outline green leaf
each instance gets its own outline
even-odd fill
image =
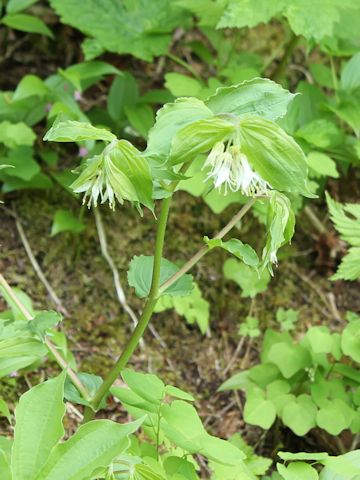
[[[331,280],[342,280],[340,279],[349,280],[355,280],[360,278],[360,247],[354,247],[349,249],[348,254],[343,258],[341,263],[336,273],[331,278]]]
[[[242,297],[249,297],[254,298],[259,293],[265,291],[268,285],[270,278],[269,272],[266,269],[259,273],[251,267],[234,259],[229,259],[224,262],[223,270],[225,278],[232,280],[240,286],[242,290]]]
[[[117,123],[121,123],[125,117],[125,109],[127,109],[135,107],[138,101],[139,97],[138,85],[134,77],[128,72],[124,72],[123,75],[115,78],[111,86],[107,100],[107,109],[112,119]]]
[[[249,245],[242,242],[238,239],[231,239],[225,242],[220,239],[209,239],[208,237],[204,237],[204,240],[210,249],[217,247],[219,247],[234,255],[237,258],[243,261],[247,265],[252,267],[256,267],[259,263],[259,259],[254,249]]]
[[[268,267],[270,273],[273,274],[272,263],[277,264],[277,252],[280,247],[287,243],[289,244],[294,233],[295,221],[295,216],[291,208],[290,200],[284,195],[275,191],[271,193],[267,215],[267,231],[266,244],[263,250],[262,257],[262,264],[263,268]]]
[[[310,461],[319,462],[325,460],[330,455],[326,452],[314,453],[303,452],[293,453],[279,451],[278,455],[282,460],[287,461],[297,460],[300,461]]]
[[[85,225],[76,217],[70,211],[66,210],[57,210],[54,215],[53,219],[53,223],[51,229],[51,236],[55,236],[59,233],[67,231],[77,234],[81,233],[85,229]]]
[[[4,417],[7,418],[8,421],[11,425],[11,414],[7,404],[1,396],[0,399],[0,417]],[[0,444],[0,448],[1,450],[1,446]]]
[[[153,374],[146,374],[134,371],[126,367],[121,374],[124,381],[132,391],[147,401],[158,404],[161,402],[165,394],[165,386],[161,379]]]
[[[253,27],[261,23],[267,23],[274,16],[281,12],[285,4],[286,4],[284,0],[258,0],[255,6],[251,0],[230,0],[227,3],[226,8],[216,28],[232,28]]]
[[[297,435],[302,436],[307,434],[310,430],[316,426],[316,420],[317,408],[309,395],[303,394],[297,397],[292,401],[286,403],[282,411],[282,420],[286,426],[287,426]]]
[[[161,413],[164,420],[161,427],[168,439],[177,445],[190,453],[200,453],[204,456],[220,463],[231,465],[238,465],[245,457],[243,452],[228,442],[212,436],[207,433],[194,407],[188,403],[180,400],[176,400],[170,405],[166,404],[162,406]]]
[[[6,6],[6,9],[7,13],[16,13],[20,11],[24,10],[32,5],[38,1],[39,0],[9,0]]]
[[[350,59],[346,64],[342,71],[341,78],[341,88],[347,91],[351,91],[357,89],[360,85],[360,51]]]
[[[319,477],[317,471],[310,465],[306,463],[302,462],[292,462],[289,466],[285,467],[285,466],[278,463],[277,465],[277,469],[281,476],[285,480],[318,480]]]
[[[65,372],[59,376],[36,386],[21,396],[19,403],[15,411],[16,424],[14,434],[14,443],[12,449],[11,465],[13,476],[13,480],[27,480],[30,478],[37,478],[38,473],[47,460],[53,448],[64,434],[64,430],[62,422],[65,411],[65,406],[63,402]]]
[[[44,337],[48,331],[56,326],[62,320],[62,316],[58,312],[52,311],[43,311],[36,314],[32,321],[28,324],[30,332],[37,336],[44,342]]]
[[[88,123],[79,122],[77,121],[68,120],[56,122],[54,124],[44,137],[44,141],[71,142],[80,142],[86,140],[101,140],[111,142],[117,138],[109,131],[101,128],[97,128]]]
[[[309,328],[306,334],[306,337],[309,341],[311,348],[313,352],[319,354],[324,353],[326,354],[331,352],[333,348],[333,339],[328,328],[324,326],[318,326]]]
[[[337,95],[338,97],[338,104],[335,105],[329,104],[326,105],[328,109],[335,113],[338,117],[349,125],[353,130],[355,134],[359,139],[360,135],[360,91],[356,89],[356,91],[348,93],[349,92],[338,91]]]
[[[275,189],[288,192],[297,193],[311,198],[315,197],[309,189],[308,182],[308,169],[305,155],[296,142],[282,129],[272,121],[252,115],[248,115],[240,120],[240,126],[239,130],[241,149],[246,156],[250,164],[255,171]]]
[[[182,390],[177,387],[170,385],[166,385],[165,388],[165,393],[170,396],[181,400],[191,401],[191,402],[195,401],[194,397],[190,394]]]
[[[151,285],[153,264],[154,260],[153,256],[142,256],[135,256],[130,263],[130,267],[128,273],[128,281],[129,285],[135,288],[136,295],[141,298],[145,298],[149,294]],[[164,292],[167,295],[178,296],[182,296],[190,294],[193,288],[192,275],[186,274],[182,276]],[[171,262],[163,258],[161,259],[160,284],[161,285],[179,270],[177,266]]]
[[[36,136],[32,129],[23,122],[13,123],[8,122],[10,121],[4,121],[0,123],[0,143],[4,143],[5,146],[9,148],[14,148],[18,146],[32,146],[36,138]]]
[[[149,131],[154,123],[155,117],[153,109],[149,105],[145,104],[138,104],[131,107],[126,107],[125,110],[128,120],[130,124],[143,138],[147,138]]]
[[[243,390],[247,388],[251,383],[248,378],[248,371],[242,371],[244,372],[239,372],[235,374],[225,381],[218,389],[218,391],[235,390],[239,390],[237,389]]]
[[[290,378],[298,372],[310,366],[311,362],[309,353],[306,349],[299,345],[292,345],[287,342],[279,342],[272,345],[267,355],[267,361],[274,363],[279,369],[285,378]]]
[[[276,410],[274,405],[271,401],[266,399],[264,394],[258,387],[248,391],[244,411],[244,420],[250,424],[259,426],[265,429],[269,429],[274,422],[276,417]]]
[[[164,467],[167,474],[172,476],[169,478],[176,478],[190,480],[198,480],[195,469],[194,465],[185,459],[175,456],[167,456],[164,462]],[[177,475],[180,476],[180,477],[175,476]]]
[[[344,430],[350,427],[352,421],[354,417],[355,413],[344,401],[338,398],[330,400],[325,401],[317,413],[317,419],[316,417],[317,425],[322,428],[332,435],[337,436]]]
[[[343,331],[341,339],[341,347],[345,355],[349,356],[358,363],[360,363],[360,319],[353,321],[346,325],[345,329]]]
[[[329,176],[333,178],[338,178],[339,176],[336,165],[335,161],[329,156],[323,153],[315,151],[308,153],[307,160],[308,165],[312,171],[321,176]]]
[[[13,167],[5,173],[11,177],[15,177],[25,181],[25,182],[30,180],[36,176],[40,172],[40,168],[38,164],[33,157],[33,150],[31,147],[23,146],[18,147],[14,148],[9,151],[7,157],[4,158],[4,162],[9,165]]]
[[[121,71],[112,65],[106,62],[100,61],[90,61],[72,65],[65,70],[59,69],[59,74],[64,78],[74,85],[74,87],[79,91],[84,91],[83,84],[87,88],[93,82],[99,80],[105,75],[122,75]]]
[[[10,14],[4,16],[0,21],[2,23],[9,27],[14,29],[31,33],[38,33],[49,37],[54,38],[53,34],[51,31],[42,20],[36,17],[31,15],[18,13]]]
[[[192,97],[198,97],[202,89],[204,89],[204,85],[200,81],[188,76],[177,73],[166,73],[165,76],[165,87],[176,97],[187,97],[190,91]]]
[[[145,152],[147,156],[152,156],[159,159],[166,159],[170,152],[172,140],[177,132],[187,125],[202,119],[208,119],[213,117],[211,110],[201,101],[194,98],[179,98],[173,103],[166,104],[157,112],[155,124],[149,132],[147,148]]]
[[[208,98],[205,102],[209,109],[213,111],[215,114],[230,113],[238,116],[242,116],[246,114],[256,115],[268,120],[275,120],[285,115],[287,111],[287,107],[294,97],[290,92],[284,89],[278,84],[268,79],[256,78],[251,80],[247,80],[237,85],[217,89],[216,93]]]
[[[175,135],[172,141],[170,153],[170,160],[171,164],[176,164],[191,160],[197,155],[209,151],[217,142],[221,142],[228,138],[230,134],[234,132],[235,128],[233,123],[218,117],[212,117],[214,118],[199,120],[191,123],[180,129]]]
[[[120,424],[107,420],[95,420],[81,426],[73,436],[65,442],[56,446],[52,451],[47,462],[35,480],[78,480],[92,477],[96,470],[102,468],[107,467],[115,457],[122,453],[129,445],[129,441],[128,436],[133,433],[140,427],[143,422],[144,418],[125,424]]]
[[[182,22],[182,13],[181,9],[167,0],[159,0],[148,3],[148,0],[135,0],[124,2],[114,2],[110,0],[104,0],[100,3],[96,0],[82,0],[81,5],[75,0],[51,0],[50,4],[61,18],[61,22],[73,26],[96,40],[97,55],[102,49],[121,54],[130,54],[147,61],[151,61],[154,56],[166,54],[171,38],[170,34],[175,27],[179,27]]]
[[[194,282],[192,292],[188,295],[180,297],[172,297],[168,295],[164,295],[158,300],[154,312],[160,312],[170,308],[174,308],[178,314],[184,316],[187,322],[190,324],[196,323],[199,327],[201,332],[205,334],[209,326],[209,303],[203,298],[200,290],[197,284]]]
[[[102,378],[100,376],[86,373],[87,372],[77,372],[77,376],[84,386],[89,394],[90,398],[92,398],[100,387],[103,382]],[[69,401],[73,403],[82,405],[89,406],[89,402],[83,398],[78,390],[72,382],[68,376],[65,381],[64,397]],[[104,400],[100,408],[105,408],[106,404],[106,400]]]
[[[321,118],[322,119],[316,119],[300,127],[295,133],[296,137],[304,140],[314,146],[322,149],[326,149],[338,146],[342,144],[344,140],[344,136],[342,132],[333,121]]]
[[[20,81],[17,86],[12,98],[13,102],[26,99],[36,96],[42,98],[43,98],[50,94],[50,90],[44,82],[38,77],[34,75],[25,75]]]

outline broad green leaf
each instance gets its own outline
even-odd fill
[[[276,410],[274,405],[271,401],[266,399],[264,394],[259,388],[248,390],[244,411],[244,420],[250,424],[259,426],[265,429],[269,429],[275,420],[276,416]]]
[[[198,97],[202,89],[204,89],[204,85],[198,80],[188,76],[182,74],[176,73],[167,73],[165,76],[165,87],[176,97],[184,97],[189,96]]]
[[[154,260],[152,256],[136,256],[132,259],[128,273],[128,279],[129,285],[135,288],[136,295],[142,298],[146,297],[149,293],[151,284],[153,264]],[[190,294],[193,288],[192,275],[186,274],[182,276],[163,293],[167,295],[182,296]],[[163,257],[161,261],[160,280],[160,286],[171,277],[179,270],[177,266]]]
[[[115,78],[110,88],[107,100],[107,109],[112,119],[117,123],[124,121],[125,115],[125,109],[134,108],[138,102],[139,96],[139,92],[137,83],[134,77],[128,72],[124,72],[124,74]]]
[[[335,398],[330,401],[325,401],[320,409],[318,410],[316,420],[319,427],[325,430],[332,435],[336,436],[337,435],[344,430],[350,427],[352,421],[355,415],[355,413],[348,404],[339,398]]]
[[[338,97],[338,104],[333,105],[329,104],[326,105],[328,109],[335,113],[338,117],[349,125],[353,130],[355,134],[359,139],[360,135],[360,92],[358,88],[355,92],[347,92],[339,91],[337,95]]]
[[[105,75],[122,75],[121,71],[112,65],[108,63],[100,61],[90,61],[72,65],[64,70],[60,69],[59,71],[60,75],[73,84],[78,91],[82,91],[84,86],[88,87],[89,84],[93,83],[94,80],[101,79]]]
[[[299,371],[303,370],[311,364],[309,352],[306,349],[299,345],[292,345],[286,342],[280,342],[272,345],[267,355],[267,361],[274,363],[279,369],[285,378],[290,378]]]
[[[96,128],[89,123],[85,123],[76,121],[67,120],[56,122],[54,124],[44,137],[44,140],[48,141],[67,142],[80,142],[86,140],[101,140],[110,142],[116,139],[115,135],[109,131],[101,128]]]
[[[143,138],[147,138],[149,131],[154,124],[155,116],[152,107],[146,104],[138,104],[134,106],[126,107],[125,110],[128,120],[130,124]]]
[[[228,120],[217,117],[213,117],[213,118],[196,121],[180,129],[175,135],[172,141],[170,153],[170,160],[171,164],[176,164],[185,162],[194,159],[196,155],[207,152],[218,142],[222,142],[230,136],[234,132],[235,128],[234,124]]]
[[[76,217],[68,210],[57,210],[54,215],[53,219],[53,223],[51,229],[51,236],[55,236],[59,233],[67,231],[77,234],[81,232],[85,229],[85,225]]]
[[[0,471],[2,475],[2,480],[12,480],[12,476],[8,457],[4,451],[2,449],[0,445]]]
[[[246,114],[256,115],[268,120],[275,120],[285,115],[289,104],[295,96],[278,84],[268,79],[256,78],[251,80],[247,80],[237,85],[219,88],[214,95],[210,96],[205,102],[209,109],[213,111],[215,114],[230,113],[238,116],[242,116]]]
[[[322,149],[327,149],[341,145],[344,140],[344,135],[334,122],[327,119],[316,119],[300,127],[295,133],[296,137],[304,140],[315,147]]]
[[[263,362],[266,362],[255,366],[248,370],[248,374],[249,380],[254,382],[263,389],[267,388],[275,381],[280,377],[279,373],[279,369],[274,365],[270,363],[266,363],[267,361],[266,359],[262,359]],[[267,336],[267,332],[265,335]],[[263,349],[264,351],[264,344]]]
[[[170,405],[167,404],[162,406],[161,413],[164,420],[161,427],[168,439],[177,445],[190,453],[200,453],[210,459],[224,464],[235,465],[240,463],[246,457],[240,450],[228,442],[212,436],[207,433],[194,407],[188,403],[180,400],[176,400]]]
[[[5,146],[9,148],[14,148],[17,146],[32,146],[36,138],[35,134],[30,127],[25,124],[24,122],[12,123],[8,121],[0,122],[0,143],[4,143]]]
[[[107,420],[95,420],[81,426],[73,436],[65,442],[56,446],[52,451],[44,467],[36,478],[36,480],[77,480],[91,478],[96,470],[106,467],[111,463],[114,458],[122,453],[129,445],[129,441],[128,436],[136,431],[142,425],[144,418],[139,420],[125,424],[120,424]]]
[[[177,387],[170,385],[166,385],[165,388],[165,393],[170,396],[181,400],[194,401],[195,401],[194,397],[190,394],[182,390]]]
[[[37,97],[43,98],[50,94],[50,90],[44,82],[38,77],[34,75],[25,75],[20,81],[17,86],[12,98],[13,102],[25,99],[36,96]]]
[[[285,0],[258,0],[255,5],[251,0],[229,0],[227,3],[226,8],[216,28],[232,28],[253,27],[261,23],[267,23],[274,16],[281,12],[286,2]]]
[[[36,176],[40,171],[40,167],[33,157],[34,152],[32,148],[28,146],[20,146],[14,148],[9,151],[7,157],[4,158],[4,162],[8,165],[10,165],[14,168],[7,170],[6,174],[9,176],[18,178],[26,182],[30,180]]]
[[[332,73],[330,68],[322,63],[314,63],[310,65],[310,71],[315,80],[320,86],[332,89],[334,88],[334,81]]]
[[[346,325],[345,329],[343,331],[341,339],[341,347],[345,355],[349,356],[358,363],[360,362],[360,319],[353,321]]]
[[[234,255],[237,258],[243,261],[247,265],[252,267],[256,267],[259,263],[259,259],[254,249],[249,245],[242,242],[238,239],[231,239],[227,241],[223,241],[220,239],[209,239],[208,237],[204,237],[205,242],[210,249],[217,247],[219,247]]]
[[[287,402],[282,410],[282,419],[285,425],[289,427],[296,435],[302,436],[307,434],[310,430],[316,426],[316,420],[317,408],[309,395],[303,394],[295,398],[293,401]]]
[[[317,151],[313,151],[308,154],[307,159],[308,165],[312,171],[321,176],[329,176],[335,178],[339,177],[335,161],[331,157],[326,154]]]
[[[88,393],[90,398],[92,398],[100,387],[103,382],[102,378],[100,376],[83,372],[76,372],[79,379],[85,387]],[[64,396],[66,400],[75,403],[88,406],[90,402],[84,399],[69,377],[68,376],[65,381]],[[105,408],[106,404],[106,399],[104,399],[99,408]]]
[[[164,461],[164,467],[168,475],[171,475],[171,478],[177,478],[176,475],[180,475],[180,479],[192,480],[196,480],[199,478],[196,474],[195,468],[193,464],[188,461],[184,458],[182,458],[175,456],[168,456]]]
[[[65,411],[65,406],[63,402],[65,373],[62,373],[60,376],[36,386],[21,396],[19,403],[15,411],[16,424],[14,434],[14,442],[12,450],[11,464],[13,480],[26,480],[36,478],[40,470],[48,459],[51,451],[64,434],[64,430],[62,422]]]
[[[44,22],[39,18],[31,15],[19,13],[12,13],[4,16],[0,21],[2,23],[9,27],[14,29],[31,33],[37,33],[53,38],[53,34]]]
[[[9,0],[6,6],[6,11],[9,13],[16,13],[20,11],[24,10],[32,5],[38,1],[39,0]]]
[[[182,23],[182,10],[167,0],[158,0],[149,2],[148,0],[127,0],[123,2],[114,2],[110,0],[104,0],[100,3],[96,0],[83,0],[80,5],[76,0],[51,0],[50,3],[55,12],[60,16],[62,23],[71,25],[96,40],[97,55],[105,50],[121,54],[130,54],[147,61],[151,61],[154,56],[166,54],[171,38],[170,34],[175,27],[179,27]]]
[[[270,278],[269,272],[266,269],[259,273],[253,268],[245,264],[234,259],[227,259],[224,264],[223,269],[225,278],[232,280],[240,286],[242,290],[241,297],[255,297],[259,293],[265,291],[268,285]]]
[[[304,462],[293,462],[286,467],[278,463],[277,465],[277,469],[281,476],[285,480],[318,480],[319,476],[315,468],[308,464]]]
[[[329,331],[328,327],[322,326],[316,326],[308,329],[305,337],[309,340],[311,348],[315,353],[331,353],[333,346],[333,339]]]
[[[47,352],[41,342],[30,337],[21,337],[17,338],[13,338],[2,340],[0,342],[0,359],[5,358],[17,357],[26,356],[42,356]]]
[[[241,147],[242,151],[246,156],[250,164],[255,171],[274,188],[281,191],[296,193],[312,198],[314,197],[313,193],[309,190],[308,181],[308,169],[305,155],[296,142],[283,130],[278,125],[271,121],[257,116],[249,115],[241,119],[239,131]]]
[[[172,140],[176,133],[186,126],[196,121],[203,119],[209,119],[213,117],[211,110],[201,101],[194,98],[179,98],[173,103],[166,104],[157,112],[155,124],[149,132],[147,148],[145,152],[146,155],[161,159],[166,158],[170,152]]]
[[[187,322],[190,324],[196,323],[199,327],[201,332],[205,334],[209,326],[209,319],[210,315],[209,313],[210,305],[202,296],[201,292],[197,284],[194,282],[192,292],[188,295],[180,297],[173,297],[169,295],[164,295],[158,300],[154,312],[161,312],[167,309],[174,308],[178,314],[184,316]]]
[[[360,85],[360,51],[350,59],[346,64],[342,71],[341,78],[341,88],[347,91],[351,91],[357,89]]]
[[[332,456],[329,456],[321,462],[326,467],[325,470],[329,470],[333,477],[328,477],[343,480],[347,480],[349,477],[352,480],[358,480],[358,475],[360,467],[360,449],[343,454],[336,457]]]
[[[44,338],[46,333],[51,329],[55,327],[62,320],[62,316],[58,312],[52,311],[44,311],[37,313],[33,319],[28,325],[30,332],[31,332],[38,337],[44,342]]]
[[[161,379],[153,374],[146,374],[134,371],[126,367],[121,373],[123,379],[130,389],[138,395],[143,398],[147,401],[154,403],[160,403],[164,397],[165,391],[165,386]]]
[[[244,390],[251,384],[248,377],[248,371],[242,371],[244,372],[239,372],[230,377],[230,378],[223,383],[222,384],[218,389],[220,391],[231,390],[235,390],[239,389]]]

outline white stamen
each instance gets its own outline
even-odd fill
[[[266,192],[270,185],[255,172],[252,169],[245,154],[241,150],[237,135],[228,140],[226,147],[223,142],[216,143],[212,149],[205,162],[203,168],[209,167],[210,169],[205,181],[212,179],[214,182],[214,186],[220,190],[223,188],[226,195],[228,188],[233,192],[240,191],[247,196],[253,196],[257,194]]]

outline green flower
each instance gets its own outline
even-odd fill
[[[116,201],[122,205],[125,200],[133,202],[141,213],[140,203],[152,210],[153,210],[152,190],[152,182],[148,163],[138,150],[125,140],[113,140],[104,150],[101,154],[87,160],[81,173],[71,186],[75,193],[84,193],[83,202],[90,208],[92,204],[96,208],[99,203],[109,202],[110,208],[114,210]]]

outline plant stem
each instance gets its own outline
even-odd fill
[[[160,295],[182,276],[190,270],[205,254],[209,252],[209,248],[205,245],[192,257],[172,276],[160,286],[159,291]],[[255,202],[257,198],[252,198],[248,203],[244,205],[241,209],[229,222],[226,226],[215,235],[214,239],[222,239],[241,219],[249,210]]]
[[[48,349],[52,354],[59,365],[63,370],[66,370],[67,374],[81,394],[85,400],[91,399],[89,393],[76,374],[69,366],[68,363],[61,355],[54,344],[45,335],[45,343]],[[5,279],[1,273],[0,275],[0,284],[8,294],[25,317],[29,321],[33,320],[33,317],[19,299],[13,290],[10,286]]]
[[[125,367],[131,357],[144,333],[149,322],[158,299],[159,295],[163,292],[196,264],[198,260],[204,256],[210,249],[206,246],[202,247],[180,270],[160,286],[160,270],[166,227],[170,205],[171,197],[163,200],[162,207],[158,223],[151,288],[142,314],[137,325],[132,334],[122,353],[91,401],[91,407],[86,407],[84,413],[84,423],[93,419],[96,411],[112,385],[121,372]],[[249,210],[258,198],[253,198],[246,204],[241,209],[229,222],[214,238],[219,239],[223,238],[240,220]]]
[[[99,407],[100,403],[107,394],[110,388],[128,362],[143,335],[151,317],[159,295],[159,289],[161,262],[167,222],[171,200],[172,196],[163,200],[160,216],[158,222],[153,268],[151,285],[149,294],[145,304],[143,312],[136,327],[135,327],[125,348],[115,364],[96,393],[91,402],[91,407],[86,407],[84,414],[84,421],[86,422],[95,417],[95,412]]]

